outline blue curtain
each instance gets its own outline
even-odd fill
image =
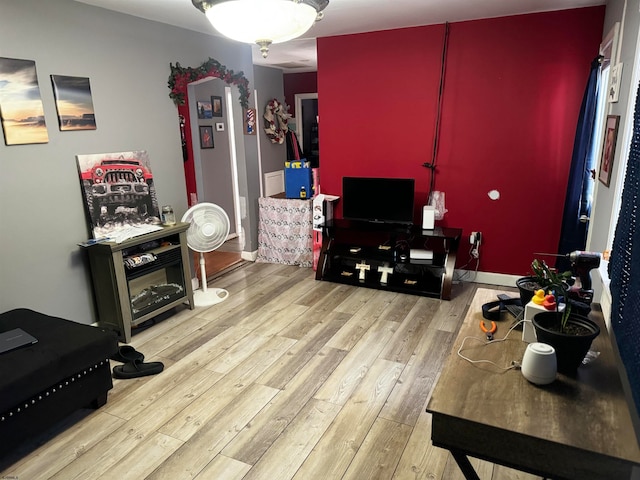
[[[569,179],[565,201],[560,241],[558,249],[558,254],[567,254],[575,250],[585,250],[587,231],[587,224],[579,221],[582,215],[590,216],[592,195],[594,179],[591,172],[595,167],[595,160],[593,152],[593,135],[598,99],[598,86],[600,78],[600,63],[603,57],[598,55],[591,63],[591,68],[584,94],[578,121],[574,143]],[[561,271],[569,270],[570,265],[567,259],[559,258],[555,266]]]
[[[615,233],[609,266],[610,286],[612,297],[612,315],[611,322],[621,358],[624,364],[636,407],[640,415],[640,230],[637,225],[640,207],[640,140],[640,84],[636,97],[633,132],[622,197],[621,207]]]

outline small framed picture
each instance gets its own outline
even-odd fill
[[[256,135],[256,110],[253,108],[248,108],[244,110],[244,135]]]
[[[611,173],[613,166],[620,115],[608,115],[604,129],[604,135],[602,155],[599,172],[599,181],[609,188],[611,178]]]
[[[224,123],[216,123],[215,125],[217,133],[218,132],[223,132],[225,130],[225,126]]]
[[[200,145],[202,149],[214,148],[213,131],[212,126],[199,126],[200,138]]]
[[[212,112],[213,117],[222,117],[223,115],[223,110],[222,97],[220,96],[212,96],[211,98]]]
[[[61,131],[85,130],[96,130],[96,124],[90,86],[89,78],[85,77],[81,77],[58,75],[50,75],[53,87],[57,111],[58,115],[59,127]]]
[[[209,101],[197,101],[198,117],[200,119],[208,119],[212,118],[212,103]]]

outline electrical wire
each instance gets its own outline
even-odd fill
[[[475,360],[467,357],[462,354],[465,342],[469,339],[481,342],[485,345],[493,344],[506,341],[510,333],[518,326],[524,322],[524,320],[520,320],[514,324],[503,338],[486,341],[482,338],[470,336],[464,337],[457,352],[457,355],[472,364],[487,363],[506,371],[514,369],[518,369],[522,366],[519,361],[513,360],[509,366],[505,367],[499,365],[492,361],[484,359]]]
[[[473,282],[477,277],[480,261],[480,256],[478,252],[478,256],[473,256],[472,253],[475,247],[471,244],[468,254],[469,254],[469,258],[466,264],[462,265],[458,270],[463,270],[467,267],[474,261],[476,262],[475,269],[473,270],[474,274],[473,278],[467,281]],[[466,281],[471,271],[470,270],[466,270],[456,278],[453,279],[459,282]]]
[[[435,180],[437,156],[439,143],[440,125],[442,106],[443,95],[446,65],[446,60],[448,45],[449,27],[449,23],[445,21],[445,27],[442,52],[440,78],[438,94],[438,98],[434,137],[431,163],[425,163],[422,165],[431,170],[430,180],[430,184],[427,199],[427,204],[430,204],[432,194],[435,188]]]

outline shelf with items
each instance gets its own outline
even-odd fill
[[[110,242],[102,242],[87,247],[97,309],[99,325],[118,331],[120,340],[127,343],[131,340],[131,328],[173,308],[186,303],[192,309],[194,308],[189,256],[186,238],[187,223],[179,223],[150,233],[131,238],[120,243]]]
[[[336,219],[323,224],[323,244],[319,259],[316,275],[316,279],[354,285],[446,299],[450,299],[452,282],[457,250],[463,230],[455,228],[436,228],[432,230],[423,230],[415,226],[392,225]],[[429,253],[430,258],[416,258],[410,254],[412,250]]]

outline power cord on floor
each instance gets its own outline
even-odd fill
[[[466,264],[457,269],[459,271],[464,269],[464,273],[461,274],[456,278],[454,274],[454,283],[457,283],[465,281],[473,282],[476,279],[479,267],[480,257],[478,252],[472,244],[469,250],[469,258]],[[469,265],[475,261],[475,266],[474,270],[465,270]],[[471,272],[474,272],[473,278],[468,278]],[[473,253],[475,249],[475,256]]]
[[[500,339],[496,339],[487,341],[481,338],[470,336],[464,337],[457,352],[458,356],[459,356],[470,363],[474,364],[481,363],[487,363],[495,366],[505,371],[521,368],[521,364],[519,360],[513,360],[509,366],[505,367],[499,365],[492,361],[484,359],[475,360],[469,358],[462,354],[465,343],[468,339],[476,340],[486,345],[493,344],[506,341],[510,333],[518,326],[524,322],[524,319],[515,323],[512,326],[504,337]]]

